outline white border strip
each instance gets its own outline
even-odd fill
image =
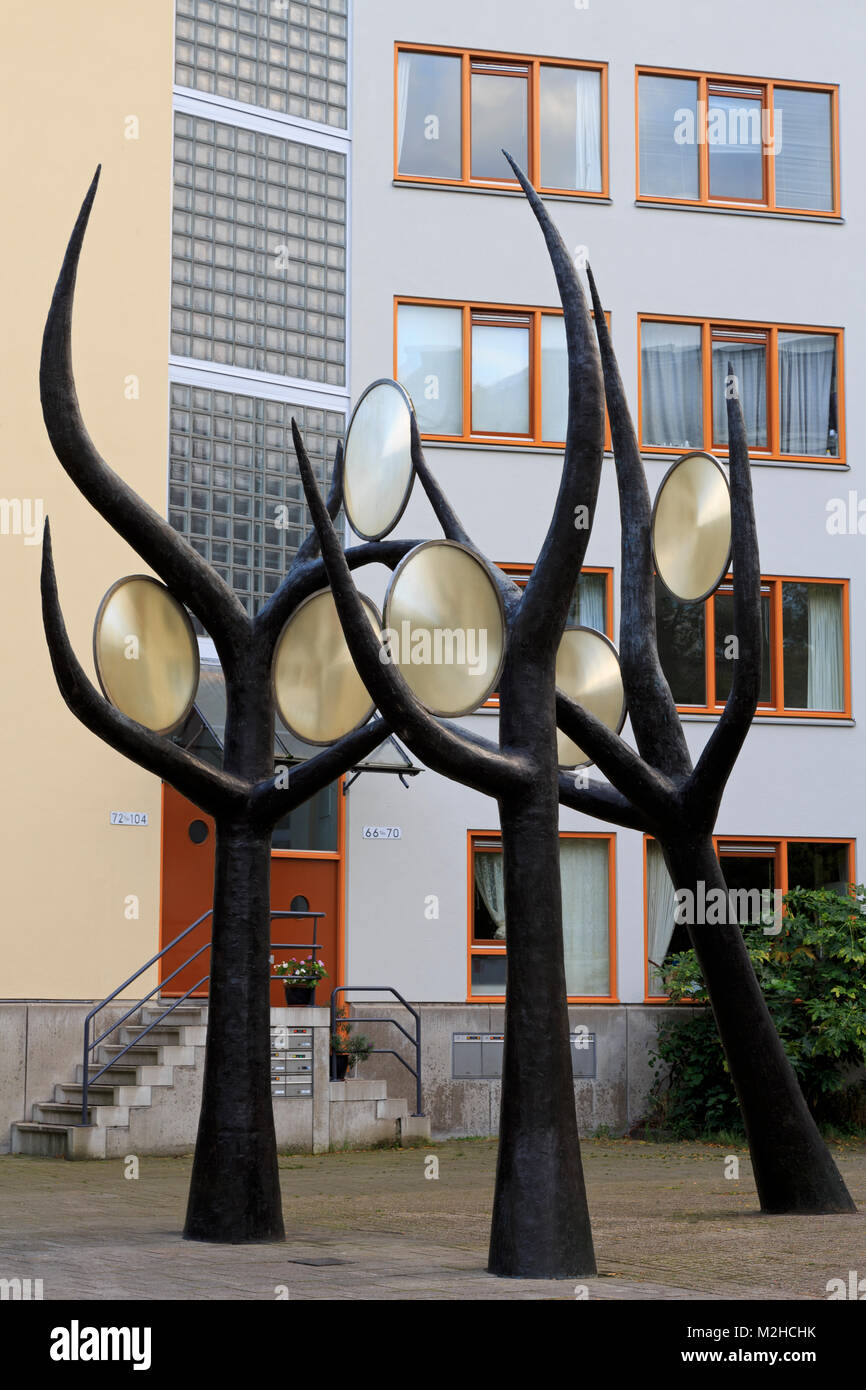
[[[292,402],[309,407],[349,413],[350,397],[345,388],[310,382],[309,380],[271,375],[205,361],[171,355],[169,361],[169,381],[260,398]]]
[[[348,156],[352,144],[348,131],[276,112],[267,112],[262,108],[222,98],[212,94],[175,85],[173,89],[173,105],[175,111],[269,135],[339,152]]]

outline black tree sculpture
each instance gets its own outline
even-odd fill
[[[736,390],[728,396],[734,583],[734,625],[740,648],[730,695],[718,725],[695,769],[657,652],[650,503],[644,471],[600,302],[591,277],[595,330],[570,257],[534,189],[510,160],[544,233],[564,310],[568,353],[569,404],[566,448],[559,496],[544,546],[524,592],[499,573],[507,620],[507,649],[500,689],[499,748],[431,717],[392,664],[383,664],[378,640],[366,625],[345,557],[320,496],[297,427],[293,427],[301,475],[347,641],[363,680],[394,730],[429,767],[498,799],[502,834],[508,970],[500,1139],[489,1268],[497,1274],[546,1277],[592,1274],[595,1268],[575,1119],[564,976],[556,801],[620,825],[652,833],[659,841],[676,888],[726,888],[711,837],[723,791],[758,704],[761,654],[760,570],[745,430]],[[738,924],[695,929],[693,937],[744,1116],[763,1211],[836,1212],[854,1209],[850,1197],[812,1118],[763,1000]],[[556,654],[590,531],[574,525],[581,506],[592,521],[603,455],[603,380],[611,423],[622,515],[622,674],[639,753],[554,686]],[[475,548],[427,467],[413,420],[413,461],[447,538]],[[611,783],[580,783],[557,767],[556,726],[590,755]]]
[[[760,567],[745,428],[739,401],[734,393],[727,400],[732,522],[733,622],[737,645],[730,694],[712,734],[693,768],[679,715],[658,657],[650,501],[640,451],[592,272],[588,271],[602,360],[616,466],[622,529],[620,663],[632,726],[641,758],[610,732],[592,728],[584,713],[560,697],[557,704],[560,727],[580,739],[606,777],[624,794],[642,829],[658,840],[675,888],[698,896],[698,886],[728,894],[712,834],[723,795],[755,713],[760,692],[762,631]],[[761,992],[739,924],[730,920],[718,925],[688,925],[743,1116],[761,1209],[769,1213],[842,1213],[857,1209],[812,1117]],[[614,822],[608,787],[578,789],[565,774],[560,779],[562,803]],[[635,825],[633,815],[620,824]]]
[[[97,170],[72,234],[54,294],[44,333],[40,380],[44,421],[57,458],[83,495],[193,613],[214,640],[225,677],[227,702],[223,765],[221,771],[121,713],[96,690],[72,651],[59,603],[48,522],[45,526],[42,572],[43,620],[54,672],[63,698],[78,719],[113,748],[163,779],[216,819],[216,855],[207,1042],[202,1104],[185,1229],[187,1238],[230,1243],[280,1240],[284,1236],[269,1071],[270,842],[274,824],[381,744],[390,731],[378,717],[292,770],[288,780],[274,771],[274,696],[272,674],[275,645],[286,622],[302,601],[327,583],[315,535],[307,537],[282,585],[253,619],[234,593],[196,551],[104,462],[87,433],[79,411],[71,359],[71,321],[78,260],[99,177]],[[393,568],[418,542],[384,541],[352,547],[345,559],[352,568],[375,562]],[[338,448],[327,507],[333,517],[341,506],[341,452]]]

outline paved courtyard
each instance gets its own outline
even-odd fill
[[[141,1158],[138,1178],[125,1178],[123,1161],[75,1163],[51,1159],[0,1157],[0,1278],[43,1279],[43,1299],[273,1300],[278,1297],[309,1300],[574,1299],[571,1282],[498,1280],[484,1272],[497,1144],[486,1140],[456,1140],[414,1148],[282,1157],[280,1165],[287,1237],[285,1245],[258,1247],[208,1246],[180,1239],[192,1159]],[[858,1140],[832,1146],[860,1214],[821,1218],[761,1217],[746,1150],[729,1147],[594,1139],[582,1145],[600,1277],[584,1281],[590,1300],[665,1299],[826,1300],[828,1280],[866,1272],[866,1142]],[[739,1177],[725,1177],[731,1155],[739,1160]],[[438,1178],[424,1176],[434,1168],[429,1156],[438,1160]]]

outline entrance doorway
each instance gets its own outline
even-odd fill
[[[271,910],[309,910],[326,914],[317,920],[316,956],[324,961],[328,974],[317,986],[314,1003],[327,1006],[332,989],[343,982],[343,858],[344,812],[340,783],[334,783],[278,824],[273,835],[271,865]],[[212,907],[215,857],[215,822],[167,784],[163,788],[161,917],[160,946],[166,945]],[[183,995],[209,972],[209,951],[203,951],[190,965],[184,965],[191,955],[210,940],[212,923],[209,916],[160,960],[161,994],[172,997]],[[273,962],[311,955],[313,920],[276,918],[272,923],[271,941],[294,943],[296,949],[275,949]],[[281,983],[271,982],[271,1007],[286,1004]],[[207,995],[207,980],[194,991],[196,998]]]

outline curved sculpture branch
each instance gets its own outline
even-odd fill
[[[559,803],[570,808],[603,821],[647,833],[655,834],[652,820],[634,807],[630,801],[611,785],[588,780],[586,785],[577,785],[576,772],[559,773]]]
[[[289,769],[288,784],[283,785],[279,774],[254,788],[251,797],[251,810],[254,823],[269,827],[355,766],[358,761],[370,753],[389,736],[390,731],[384,719],[376,717],[369,723],[347,735],[298,766]]]
[[[553,655],[560,640],[590,535],[603,462],[604,428],[604,391],[598,347],[586,301],[574,264],[540,197],[517,164],[503,151],[520,183],[544,235],[564,311],[568,357],[568,424],[561,482],[551,523],[514,620],[515,649]]]
[[[725,786],[750,728],[759,701],[762,658],[762,621],[760,561],[745,424],[738,395],[728,395],[727,406],[732,523],[732,556],[734,631],[738,646],[733,666],[731,690],[719,720],[699,759],[685,790],[685,804],[696,814],[703,810],[714,822]],[[733,378],[733,365],[728,361],[728,377]]]
[[[344,456],[342,442],[338,441],[336,446],[330,486],[326,504],[327,511],[332,520],[336,520],[343,499]],[[320,547],[317,533],[314,528],[307,536],[298,550],[290,567],[289,573],[318,555]]]
[[[225,666],[240,657],[251,624],[240,600],[200,555],[103,460],[89,436],[80,413],[72,367],[71,329],[75,284],[80,253],[99,178],[98,168],[72,232],[53,296],[44,332],[40,369],[40,390],[44,420],[55,454],[75,485],[91,504],[165,582],[176,598],[190,608],[213,638]]]
[[[392,729],[430,768],[494,797],[504,792],[515,793],[529,780],[530,770],[516,757],[503,755],[498,749],[464,737],[462,733],[438,720],[421,706],[392,662],[382,660],[383,647],[370,626],[352,580],[346,558],[319,493],[298,427],[293,419],[292,428],[298,461],[307,501],[320,541],[323,557],[346,640],[358,672]]]
[[[615,460],[621,519],[621,588],[620,661],[635,740],[642,755],[670,776],[686,776],[691,770],[691,760],[673,697],[659,661],[656,632],[655,585],[651,534],[652,510],[640,451],[605,316],[592,272],[587,266],[587,275],[593,304]]]
[[[244,805],[250,789],[247,783],[212,767],[191,753],[134,721],[119,711],[94,687],[81,666],[70,643],[59,600],[49,525],[47,518],[44,527],[41,581],[43,623],[55,677],[64,700],[76,718],[110,746],[150,772],[168,781],[184,795],[214,817],[236,812]]]
[[[582,747],[626,800],[657,823],[675,814],[678,794],[675,786],[665,775],[649,765],[619,736],[557,688],[556,695],[557,724],[561,731]]]

